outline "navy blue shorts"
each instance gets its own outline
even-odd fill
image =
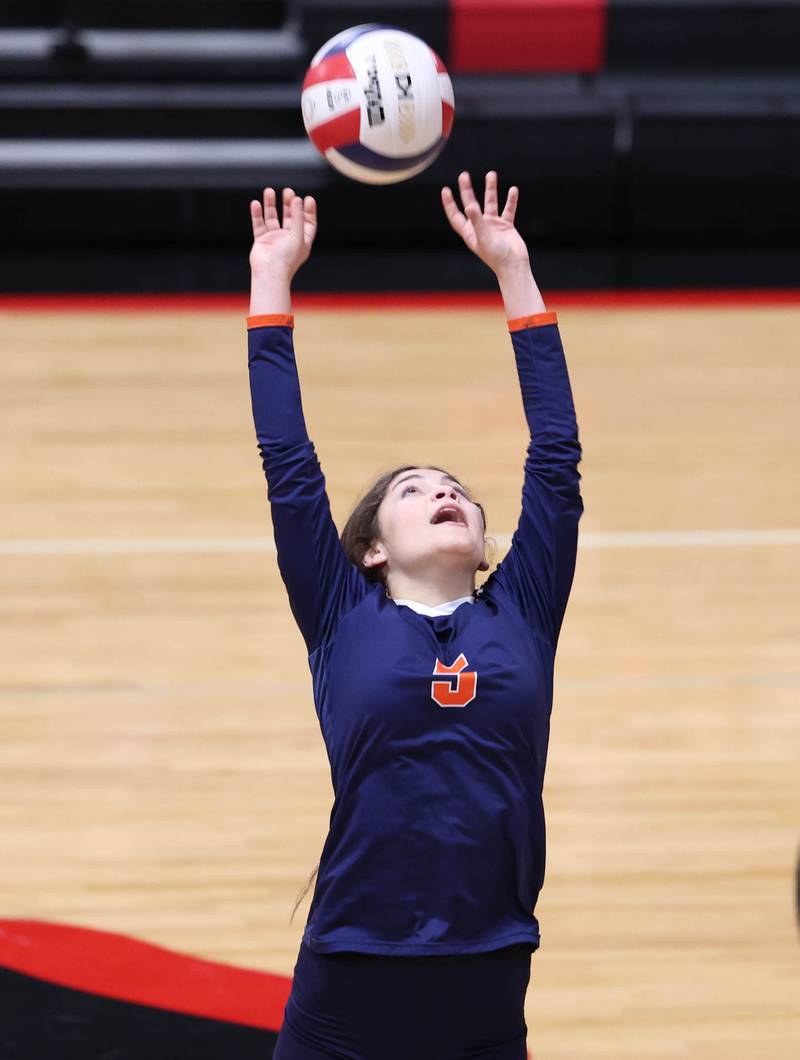
[[[485,953],[447,956],[388,956],[349,952],[317,954],[301,943],[289,999],[272,1060],[491,1060],[527,1060],[524,1003],[530,978],[532,950],[530,944],[521,943]]]

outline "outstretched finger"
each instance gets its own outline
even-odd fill
[[[252,228],[254,239],[264,230],[264,221],[261,204],[258,200],[251,200],[250,205],[250,214]]]
[[[498,210],[497,175],[496,171],[490,171],[486,173],[485,182],[484,209],[484,214],[492,216],[498,216]]]
[[[447,218],[451,226],[458,234],[462,234],[462,230],[467,223],[466,218],[462,212],[460,211],[450,188],[446,186],[441,189],[441,196],[444,210]]]
[[[279,227],[276,205],[275,189],[271,187],[264,188],[263,199],[263,219],[267,230],[272,230]]]
[[[468,204],[472,203],[478,205],[472,186],[470,175],[466,170],[459,174],[458,181],[459,189],[463,206],[465,211]]]
[[[291,217],[291,205],[292,201],[295,196],[293,189],[289,187],[284,187],[282,197],[282,226],[285,230],[290,227]]]
[[[315,199],[311,196],[306,196],[303,202],[304,235],[305,241],[309,244],[313,242],[316,233],[317,225],[317,205]]]
[[[512,224],[514,223],[515,214],[519,198],[519,188],[513,185],[509,190],[506,203],[502,214],[502,218]]]
[[[467,219],[471,224],[479,244],[485,236],[487,227],[484,220],[484,216],[477,201],[475,201],[465,204],[465,211]]]
[[[290,202],[289,211],[289,222],[288,226],[293,235],[302,243],[304,232],[304,223],[303,200],[298,196],[294,196]]]
[[[459,210],[452,192],[449,187],[443,187],[441,193],[442,201],[446,216],[452,228],[464,241],[468,248],[474,251],[476,244],[474,228],[464,214]]]

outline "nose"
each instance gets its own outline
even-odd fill
[[[434,494],[434,500],[440,500],[449,497],[454,500],[456,500],[458,496],[457,492],[454,487],[439,486]]]

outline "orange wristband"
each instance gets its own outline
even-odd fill
[[[537,327],[554,324],[558,323],[556,312],[544,312],[511,319],[507,321],[509,331],[514,332],[529,327]]]
[[[283,326],[293,328],[294,324],[294,318],[293,314],[262,314],[247,317],[247,326],[248,330],[259,327],[278,326]]]

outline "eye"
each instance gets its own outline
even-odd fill
[[[401,491],[401,497],[406,495],[411,490],[418,491],[418,486],[411,484],[407,484]],[[453,488],[463,497],[467,500],[470,500],[469,496],[463,488],[456,484],[452,484]]]

